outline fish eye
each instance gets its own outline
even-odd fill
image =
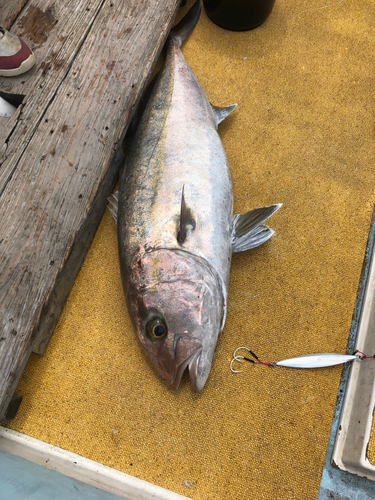
[[[168,330],[164,318],[160,317],[153,317],[147,322],[146,327],[146,335],[151,341],[156,342],[163,339],[167,334]]]

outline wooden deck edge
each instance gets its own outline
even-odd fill
[[[72,287],[85,258],[87,252],[96,232],[107,205],[106,201],[112,192],[117,182],[119,168],[124,160],[122,148],[122,140],[109,167],[93,202],[88,216],[85,220],[75,241],[67,261],[55,283],[50,297],[46,300],[44,309],[39,323],[39,327],[30,351],[25,360],[25,365],[31,352],[42,355],[45,351]],[[22,400],[20,396],[14,394],[19,378],[22,374],[24,367],[23,365],[18,377],[14,378],[12,388],[8,393],[3,395],[1,402],[0,422],[10,421],[15,417]]]
[[[38,332],[33,345],[32,352],[42,355],[45,351],[62,312],[64,306],[75,280],[86,256],[88,250],[94,237],[107,205],[106,201],[112,192],[117,182],[119,169],[124,160],[124,158],[121,145],[117,151],[115,157],[110,166],[102,183],[90,210],[92,216],[89,215],[86,219],[75,242],[69,257],[65,265],[55,283],[50,299],[48,300],[40,322]]]
[[[62,449],[7,428],[0,427],[0,448],[12,454],[26,459],[37,464],[88,484],[130,500],[191,500],[191,499],[122,472],[68,451]]]
[[[5,422],[10,421],[14,419],[16,415],[23,398],[19,395],[15,394],[14,393],[4,413],[1,418],[1,421]]]

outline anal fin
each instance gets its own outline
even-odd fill
[[[244,214],[237,214],[233,216],[232,243],[232,252],[238,252],[247,250],[259,246],[265,242],[274,234],[273,230],[262,224],[282,206],[282,204],[276,204],[271,206],[258,208],[250,211]]]

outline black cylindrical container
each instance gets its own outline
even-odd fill
[[[263,23],[271,13],[275,0],[202,0],[208,16],[215,24],[225,29],[233,31],[244,31],[254,29]]]

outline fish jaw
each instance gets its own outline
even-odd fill
[[[212,363],[214,352],[213,350],[212,357],[205,357],[201,350],[190,360],[189,365],[189,373],[191,385],[193,392],[198,393],[202,390],[208,378],[210,371]]]
[[[178,388],[184,371],[188,366],[193,392],[199,392],[203,387],[209,374],[218,338],[221,331],[224,312],[222,286],[217,276],[205,260],[186,252],[170,249],[157,249],[146,253],[137,260],[137,265],[132,266],[128,280],[123,280],[127,287],[125,292],[129,309],[137,336],[152,365],[167,386],[174,390]],[[148,335],[148,323],[157,316],[162,318],[168,332],[165,338],[151,340]]]
[[[172,378],[169,384],[166,380],[166,384],[170,386],[171,389],[176,390],[178,389],[181,381],[182,376],[186,368],[189,367],[189,375],[190,373],[190,366],[193,361],[200,355],[202,348],[202,344],[198,348],[189,355],[185,357],[184,361],[178,366],[175,372],[173,379]],[[181,350],[181,346],[177,347]],[[193,384],[192,386],[193,390],[194,390]],[[198,391],[193,391],[196,392]]]
[[[175,335],[171,332],[169,336],[174,342],[170,342],[168,338],[159,346],[157,346],[157,356],[153,355],[155,351],[155,346],[152,346],[152,352],[149,345],[143,346],[155,370],[160,376],[165,384],[172,389],[177,390],[179,386],[183,373],[189,362],[195,355],[201,351],[202,345],[199,339],[185,335]]]

